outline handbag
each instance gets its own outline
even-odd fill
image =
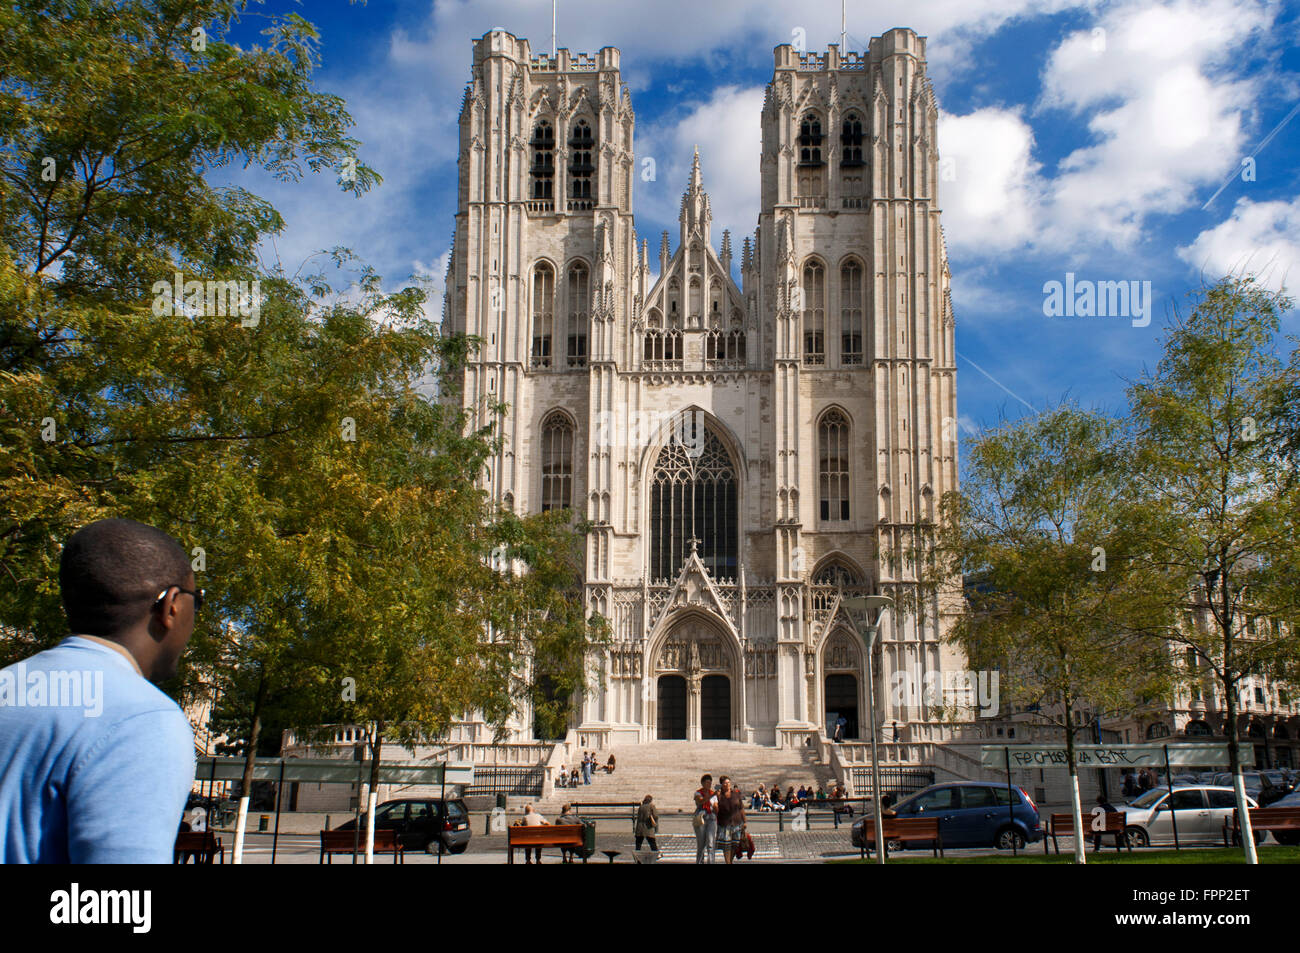
[[[748,859],[752,859],[755,852],[755,845],[752,836],[746,831],[744,834],[744,849]]]
[[[705,812],[702,810],[698,810],[694,813],[692,822],[693,828],[696,832],[700,831],[705,825]]]

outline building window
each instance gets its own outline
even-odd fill
[[[663,327],[661,316],[657,310],[653,310],[650,314],[643,342],[643,370],[659,371],[680,370],[682,365],[682,345],[681,334],[676,317],[670,318],[669,327]]]
[[[658,455],[651,480],[650,517],[650,573],[653,580],[675,579],[694,547],[709,573],[716,578],[734,579],[737,575],[738,557],[738,479],[730,454],[716,435],[706,429],[687,445],[682,444],[681,428],[674,428],[674,433]]]
[[[552,351],[554,332],[554,298],[555,288],[554,271],[548,263],[540,263],[534,267],[533,280],[533,326],[531,364],[532,368],[548,368],[552,366]]]
[[[814,112],[807,112],[801,121],[798,141],[800,158],[799,166],[822,166],[822,154],[821,145],[823,138],[820,118]]]
[[[849,422],[839,410],[831,410],[823,415],[819,424],[819,466],[820,518],[824,521],[844,521],[850,519],[849,484]]]
[[[737,310],[733,315],[729,329],[723,329],[720,316],[711,315],[711,326],[706,339],[705,346],[706,367],[711,369],[742,368],[746,361],[746,333],[743,328],[740,315]]]
[[[571,209],[576,210],[590,209],[595,185],[595,167],[593,162],[594,140],[591,128],[585,120],[579,120],[573,128],[569,143],[570,157],[569,168]]]
[[[546,416],[542,428],[542,478],[541,507],[542,513],[554,509],[568,509],[572,502],[574,428],[571,419],[557,411]]]
[[[820,262],[812,261],[805,265],[803,277],[804,364],[820,366],[825,364],[825,306],[824,270]]]
[[[841,267],[841,360],[843,365],[861,365],[863,361],[863,278],[864,272],[861,265],[855,261],[849,261]]]
[[[532,150],[531,183],[531,198],[535,200],[553,200],[555,130],[548,121],[542,120],[536,125],[530,145]]]
[[[588,329],[590,287],[588,270],[585,265],[579,263],[571,266],[568,273],[568,318],[567,365],[572,368],[585,366],[587,357],[587,327]]]
[[[863,126],[860,116],[855,112],[850,112],[844,117],[841,136],[842,153],[841,168],[846,169],[861,167],[863,163]]]

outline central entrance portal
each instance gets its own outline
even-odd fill
[[[652,716],[657,738],[663,740],[729,740],[738,736],[744,725],[736,716],[744,710],[738,680],[740,672],[738,648],[733,637],[709,616],[695,612],[684,615],[659,642],[651,666],[655,679],[654,697],[656,709]]]
[[[709,675],[702,678],[701,686],[701,739],[731,739],[730,679],[723,675]]]
[[[687,740],[687,691],[685,677],[673,675],[665,675],[659,677],[657,698],[658,706],[658,738],[664,740]]]

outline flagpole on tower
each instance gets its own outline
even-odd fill
[[[557,0],[552,0],[552,57],[557,56],[556,23],[556,6]]]
[[[846,0],[841,0],[841,41],[839,51],[841,57],[843,57],[845,51],[846,33]]]

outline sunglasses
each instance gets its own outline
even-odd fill
[[[178,589],[180,593],[188,594],[194,597],[195,603],[194,607],[196,613],[202,609],[205,599],[206,590],[201,588],[197,590],[189,590],[179,586],[174,586],[163,590],[158,596],[153,607],[157,609],[172,587]]]

